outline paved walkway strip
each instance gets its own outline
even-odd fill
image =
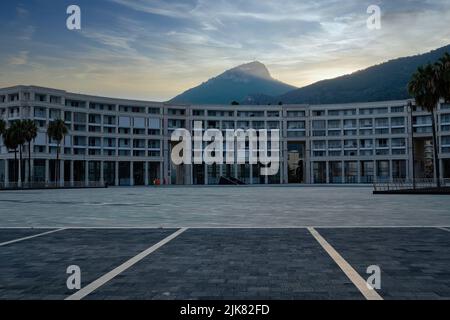
[[[0,242],[0,247],[23,241],[30,239],[39,237],[57,232],[68,229],[66,228],[60,228],[58,229],[49,231],[33,235],[17,239],[1,243]]]
[[[163,246],[180,235],[188,229],[186,228],[182,228],[172,234],[161,241],[142,252],[135,256],[116,268],[109,272],[104,275],[65,299],[66,300],[80,300],[82,299],[117,276],[143,259]]]
[[[308,230],[312,235],[340,268],[364,296],[368,300],[384,300],[375,290],[368,288],[367,283],[358,273],[338,252],[320,235],[318,231],[313,228],[309,227]]]

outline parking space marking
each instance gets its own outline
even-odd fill
[[[171,241],[180,235],[188,229],[186,228],[181,228],[156,244],[145,250],[116,268],[99,278],[80,290],[65,299],[66,300],[80,300],[82,299],[117,276],[152,253]]]
[[[328,254],[341,269],[357,288],[364,296],[368,300],[384,300],[375,290],[368,288],[367,283],[358,273],[338,252],[320,235],[318,231],[313,228],[309,227],[308,230],[311,234]]]
[[[202,225],[197,226],[183,225],[172,225],[168,225],[140,226],[94,226],[72,225],[68,226],[60,225],[32,227],[34,230],[45,229],[57,229],[61,228],[90,230],[94,229],[103,230],[121,230],[150,229],[148,230],[157,229],[178,229],[182,228],[193,229],[305,229],[310,228],[319,229],[400,229],[428,229],[433,228],[442,229],[442,228],[450,230],[450,225],[334,225],[294,225],[286,226],[282,225],[278,226],[254,226],[240,225],[232,226]],[[10,230],[19,229],[30,229],[31,227],[27,226],[22,227],[0,227],[0,229]]]
[[[1,243],[0,242],[0,247],[23,241],[39,237],[57,232],[62,231],[68,229],[66,228],[60,228],[58,229],[49,231],[21,238],[5,242]]]

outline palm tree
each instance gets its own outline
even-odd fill
[[[439,61],[435,64],[436,74],[438,81],[438,88],[440,96],[444,99],[446,103],[450,102],[450,53],[445,53],[443,57],[439,59]]]
[[[68,129],[64,121],[59,119],[52,122],[48,125],[47,132],[48,137],[53,140],[57,142],[57,152],[55,168],[55,179],[56,184],[58,183],[59,179],[59,161],[60,145],[64,137],[68,133]]]
[[[3,136],[4,138],[4,143],[5,147],[9,150],[13,150],[14,152],[13,175],[13,181],[16,181],[16,175],[17,155],[17,149],[19,145],[17,141],[15,132],[12,130],[15,128],[10,128],[6,130],[5,131]]]
[[[38,129],[34,121],[29,119],[23,121],[23,125],[25,140],[28,144],[28,182],[32,182],[31,169],[31,141],[32,141],[37,137],[37,133]]]
[[[6,131],[6,122],[2,119],[0,119],[0,137],[4,135]]]
[[[440,180],[440,171],[438,155],[438,148],[436,130],[435,112],[439,103],[441,96],[439,90],[439,79],[437,75],[436,69],[433,65],[429,64],[423,67],[419,67],[417,71],[413,75],[408,85],[409,94],[414,97],[416,104],[424,108],[431,113],[432,121],[433,140],[434,160],[434,164],[437,180],[437,187],[441,187]]]
[[[13,122],[9,129],[10,131],[11,129],[12,138],[17,144],[17,145],[19,152],[19,171],[18,184],[20,188],[23,180],[23,159],[22,150],[23,146],[25,143],[25,137],[23,123],[21,120]]]

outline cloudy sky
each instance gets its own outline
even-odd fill
[[[423,53],[450,43],[450,0],[444,0],[192,0],[25,0],[21,1],[0,1],[0,87],[18,84],[30,84],[54,87],[76,92],[151,100],[166,100],[236,65],[255,60],[265,63],[275,78],[300,87],[319,80],[349,73],[393,58]],[[82,30],[70,32],[66,27],[66,8],[73,3],[81,7]],[[365,22],[369,16],[366,11],[369,5],[377,5],[382,9],[381,30],[369,30]]]

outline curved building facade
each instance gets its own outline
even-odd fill
[[[389,181],[412,178],[414,172],[416,178],[433,178],[433,146],[431,136],[431,116],[418,107],[409,107],[410,100],[328,105],[266,105],[262,106],[226,105],[179,105],[156,102],[109,98],[78,94],[55,89],[32,86],[17,86],[0,89],[0,117],[8,123],[21,119],[33,119],[40,130],[31,147],[31,180],[26,165],[19,170],[14,163],[14,153],[6,149],[0,138],[0,186],[7,186],[22,181],[52,183],[59,176],[60,183],[68,186],[88,184],[94,182],[112,185],[191,184],[218,184],[221,177],[233,178],[248,184],[370,184],[376,181]],[[214,128],[223,131],[230,129],[280,129],[280,170],[276,176],[260,176],[260,165],[244,164],[191,164],[174,166],[170,156],[173,145],[171,134],[176,128],[185,128],[192,132],[195,121],[201,121],[204,128]],[[441,168],[441,178],[450,178],[450,105],[441,104],[437,113],[439,144],[439,164]],[[69,129],[69,134],[65,137],[61,147],[59,174],[55,173],[57,144],[46,136],[46,128],[53,119],[64,119]],[[23,148],[23,158],[28,159],[28,148]]]

